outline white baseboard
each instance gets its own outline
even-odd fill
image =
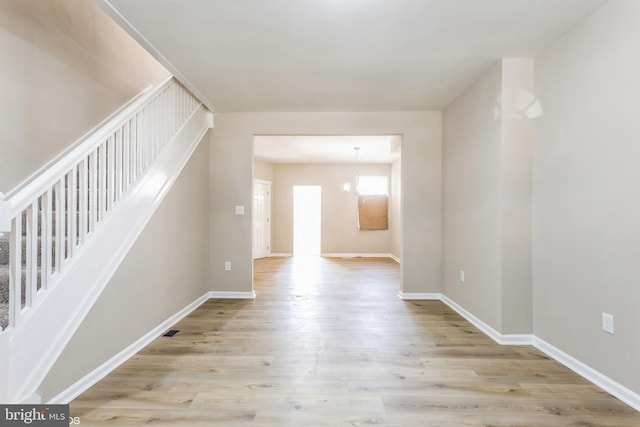
[[[398,293],[398,297],[403,300],[442,300],[442,294],[438,293],[407,293],[400,291]]]
[[[319,256],[330,258],[392,258],[392,255],[388,253],[323,253]]]
[[[504,345],[531,345],[576,373],[619,399],[640,412],[640,395],[543,340],[532,334],[501,334],[442,293],[405,293],[401,291],[397,295],[403,300],[440,300],[499,344]],[[237,299],[255,299],[255,292],[212,292],[207,293],[180,311],[163,322],[151,331],[109,360],[97,368],[67,389],[50,400],[49,404],[64,404],[68,403],[103,378],[154,340],[164,331],[192,312],[210,298]]]
[[[82,393],[98,382],[149,344],[170,327],[191,313],[210,298],[210,293],[206,293],[164,321],[146,334],[95,369],[68,388],[51,399],[48,404],[67,404]]]
[[[208,292],[203,295],[167,319],[126,348],[82,378],[73,385],[51,399],[48,403],[53,404],[64,404],[68,403],[102,379],[115,369],[132,357],[155,339],[163,332],[190,314],[208,300],[213,298],[224,299],[251,299],[255,298],[255,292]]]
[[[484,322],[452,300],[443,294],[441,300],[460,315],[480,330],[499,344],[504,345],[532,345],[533,341],[533,335],[529,334],[503,334],[497,331],[492,327]]]
[[[54,277],[47,290],[31,309],[25,310],[18,323],[12,329],[10,398],[16,402],[36,393],[38,389],[87,315],[166,196],[208,131],[209,113],[203,106],[199,106],[190,116],[168,145],[158,155],[142,176],[127,191],[95,230],[86,239],[84,245],[76,249],[73,257],[65,262],[64,271]]]
[[[207,294],[208,298],[213,299],[255,299],[257,294],[253,291],[249,292],[241,292],[219,291],[212,291]]]
[[[472,324],[499,344],[504,345],[532,345],[533,341],[533,335],[527,334],[502,334],[478,318],[442,293],[405,293],[401,291],[397,295],[404,300],[438,300],[443,302]]]
[[[619,399],[635,409],[640,412],[640,395],[617,382],[547,342],[535,336],[533,342],[533,346],[581,376]]]
[[[499,344],[504,345],[515,345],[513,346],[522,345],[533,345],[533,341],[536,335],[530,334],[500,334],[500,339]]]
[[[633,391],[545,341],[532,334],[504,334],[500,333],[449,298],[445,295],[437,293],[407,293],[399,292],[399,297],[404,300],[440,300],[499,344],[504,345],[531,345],[584,378],[627,404],[636,410],[640,411],[640,394]]]
[[[393,254],[383,253],[323,253],[319,256],[330,258],[383,258],[387,257],[392,259],[399,263],[400,263],[400,259]],[[293,253],[271,253],[268,257],[293,257]]]

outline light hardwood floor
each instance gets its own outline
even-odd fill
[[[161,337],[70,404],[72,415],[81,417],[81,425],[228,426],[501,426],[640,426],[640,414],[533,348],[524,346],[499,346],[441,302],[431,301],[403,301],[398,298],[399,265],[388,259],[270,258],[255,261],[256,300],[210,300],[174,327],[181,331],[172,338]]]

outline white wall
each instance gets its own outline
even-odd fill
[[[251,205],[253,138],[255,134],[312,135],[384,135],[395,134],[402,135],[402,213],[403,293],[441,292],[441,112],[379,112],[375,113],[225,113],[216,115],[216,125],[211,142],[211,186],[212,196],[210,208],[211,232],[211,278],[215,290],[252,291],[251,215],[235,216],[233,208],[235,204]],[[224,260],[230,260],[234,266],[232,271],[224,272]]]
[[[640,48],[640,2],[633,0],[611,1],[535,58],[536,88],[544,113],[537,124],[534,148],[533,193],[533,240],[534,324],[536,335],[640,394],[638,363],[640,359],[640,244],[640,202],[638,186],[640,182],[640,103]],[[615,315],[616,335],[601,332],[601,315],[603,311]]]
[[[0,0],[0,93],[0,192],[9,192],[122,105],[149,85],[157,83],[168,77],[168,72],[96,6],[89,0]]]
[[[208,224],[209,194],[208,182],[209,166],[209,139],[206,135],[160,206],[73,337],[39,389],[40,395],[47,401],[70,386],[174,314],[208,291]]]
[[[339,254],[361,253],[386,255],[390,253],[391,230],[362,231],[358,229],[358,197],[352,194],[345,194],[343,190],[344,182],[353,181],[356,168],[356,164],[275,164],[272,191],[272,252],[277,253],[293,253],[293,186],[298,185],[319,185],[321,189],[321,253]],[[390,177],[390,164],[359,164],[358,169],[361,176],[373,175]]]

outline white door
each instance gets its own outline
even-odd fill
[[[253,187],[253,259],[266,257],[270,255],[270,204],[271,182],[255,179]]]

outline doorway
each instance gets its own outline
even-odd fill
[[[321,253],[321,186],[303,185],[296,185],[293,189],[293,256],[319,256]]]

